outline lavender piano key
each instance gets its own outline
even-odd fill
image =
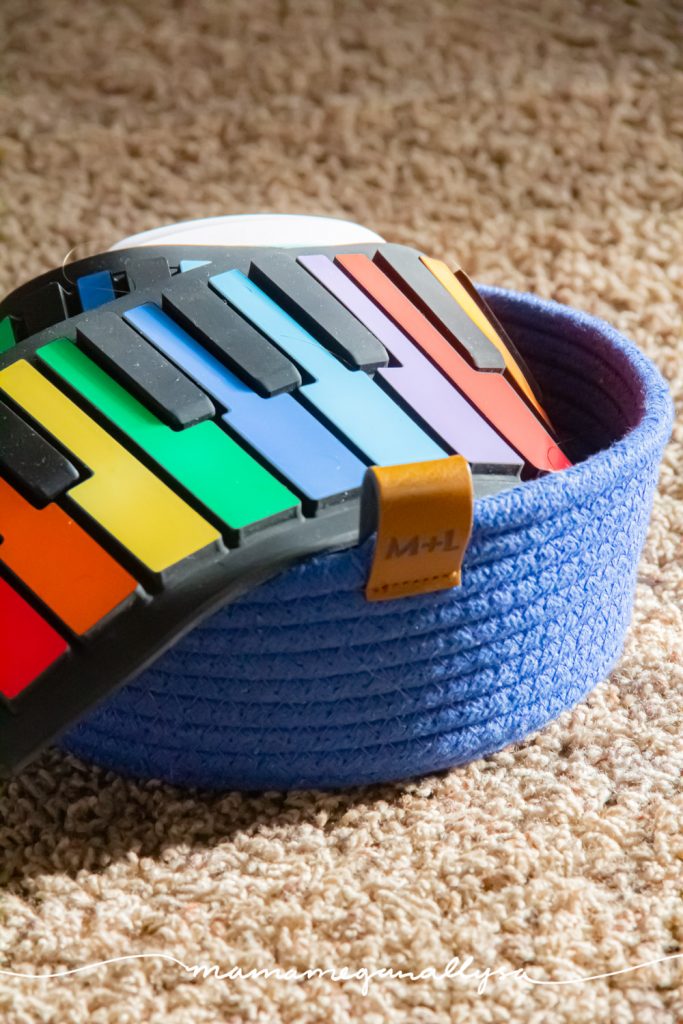
[[[471,464],[492,463],[519,466],[523,465],[523,460],[497,433],[470,403],[439,371],[394,323],[325,255],[302,255],[297,260],[374,334],[401,365],[380,368],[376,371],[442,439],[454,452],[464,455]]]

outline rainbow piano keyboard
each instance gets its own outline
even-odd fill
[[[144,668],[201,618],[298,559],[358,542],[361,486],[368,467],[429,461],[457,452],[469,461],[478,497],[568,466],[527,368],[504,331],[466,276],[405,246],[382,244],[330,249],[177,247],[108,252],[52,272],[16,290],[0,306],[0,771],[7,776],[113,689]]]

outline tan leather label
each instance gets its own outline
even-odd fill
[[[366,589],[367,600],[383,600],[447,589],[460,584],[462,562],[472,529],[473,495],[471,472],[467,461],[463,456],[455,455],[440,460],[368,469],[365,480],[363,500],[376,502],[377,536],[374,557]]]

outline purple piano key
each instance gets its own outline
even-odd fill
[[[453,451],[464,456],[472,465],[489,463],[522,466],[524,461],[496,432],[470,403],[429,361],[399,328],[325,255],[303,255],[297,260],[374,334],[401,365],[378,368],[377,372],[442,439]]]

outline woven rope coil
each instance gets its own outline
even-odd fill
[[[143,674],[121,690],[63,738],[70,751],[121,772],[203,787],[247,789],[338,786],[396,779],[445,768],[491,752],[532,732],[574,704],[608,673],[620,653],[631,613],[637,564],[646,533],[661,454],[671,429],[672,411],[667,387],[656,369],[630,342],[599,320],[532,296],[482,289],[533,371],[575,467],[475,503],[474,530],[463,568],[463,585],[455,590],[384,603],[368,603],[362,595],[374,543],[312,558],[269,581],[195,628]]]

